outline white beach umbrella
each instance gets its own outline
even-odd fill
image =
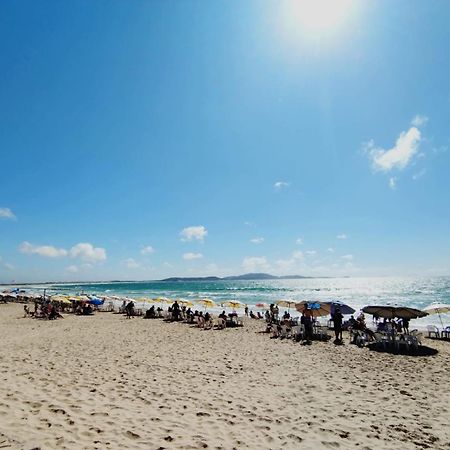
[[[448,304],[444,304],[434,303],[436,304],[432,304],[422,310],[424,311],[431,315],[432,314],[438,314],[442,327],[443,329],[444,327],[442,319],[441,314],[449,313],[450,311],[450,305]]]

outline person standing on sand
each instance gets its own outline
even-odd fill
[[[335,340],[335,344],[339,344],[343,342],[342,335],[342,330],[343,316],[339,307],[336,307],[333,315],[332,318],[334,324]]]
[[[245,311],[245,314],[248,318],[249,314],[249,310],[247,305],[246,304],[244,311]]]
[[[312,314],[307,304],[305,304],[303,312],[301,319],[301,323],[302,323],[304,327],[305,343],[308,345],[312,344],[313,330]]]

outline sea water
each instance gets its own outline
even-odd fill
[[[192,281],[162,282],[164,281],[63,284],[49,286],[49,292],[83,293],[102,295],[112,295],[135,298],[144,297],[167,297],[171,299],[181,298],[193,301],[200,298],[210,298],[219,305],[228,300],[238,300],[247,305],[256,312],[255,304],[261,302],[269,304],[282,299],[290,299],[296,301],[323,301],[338,300],[351,306],[358,312],[363,306],[393,304],[422,309],[434,302],[450,304],[450,277],[408,278],[404,277],[390,278],[321,278],[282,280],[246,281],[242,280]],[[440,319],[436,314],[422,319],[412,320],[411,327],[422,327],[427,324],[434,324],[440,326]],[[450,315],[446,314],[441,316],[445,326],[450,325]]]

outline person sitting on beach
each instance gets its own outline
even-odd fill
[[[291,316],[290,315],[288,311],[285,311],[283,315],[283,320],[289,320]]]
[[[221,318],[223,318],[226,322],[227,318],[227,316],[225,312],[225,310],[223,310],[221,314],[220,313],[218,317]]]
[[[28,306],[26,305],[24,305],[24,318],[30,316],[30,312]]]
[[[262,315],[258,310],[257,315],[257,319],[263,319],[263,316]]]
[[[204,329],[211,329],[212,327],[212,317],[210,313],[208,312],[206,312],[204,318]]]
[[[128,304],[127,304],[125,308],[127,317],[129,319],[133,317],[134,315],[134,303],[131,299]]]
[[[162,307],[158,307],[156,310],[157,314],[157,317],[162,317],[163,308]]]
[[[204,327],[205,323],[205,317],[203,316],[203,312],[200,311],[198,314],[197,319],[197,323],[200,328]]]
[[[272,321],[271,320],[271,315],[269,311],[270,310],[266,310],[265,314],[265,318],[266,322]]]
[[[91,305],[86,303],[82,309],[82,314],[85,315],[92,315],[93,313],[93,309]]]
[[[147,319],[151,319],[156,317],[155,308],[153,304],[146,312],[144,318]]]
[[[180,309],[179,305],[177,301],[175,301],[172,306],[172,320],[177,321],[179,320],[180,316]]]
[[[252,310],[250,312],[250,318],[255,319],[257,319],[256,315],[254,314]]]

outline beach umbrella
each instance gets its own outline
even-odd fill
[[[239,301],[235,300],[230,300],[223,303],[222,306],[227,307],[229,307],[233,309],[242,308],[244,308],[246,305]]]
[[[331,306],[331,314],[334,314],[335,309],[339,307],[341,314],[346,315],[352,314],[356,311],[352,307],[338,300],[332,300],[325,303],[329,303]]]
[[[101,299],[96,297],[92,297],[87,301],[91,304],[96,305],[94,306],[99,306],[104,304],[104,300]]]
[[[169,303],[170,301],[171,300],[165,297],[158,297],[156,298],[152,298],[153,302],[158,303]]]
[[[379,317],[390,319],[396,318],[407,319],[413,319],[427,316],[429,312],[422,311],[414,308],[402,306],[388,305],[376,305],[372,306],[366,306],[361,310],[365,313],[375,315]]]
[[[290,307],[294,307],[296,303],[296,301],[289,299],[283,299],[276,301],[275,304],[282,307],[288,308],[288,312],[290,309]]]
[[[70,304],[71,302],[68,297],[64,296],[63,296],[58,295],[51,298],[52,301],[57,301],[57,302]]]
[[[325,316],[331,314],[331,305],[328,303],[316,301],[303,301],[295,304],[295,308],[300,312],[304,311],[305,307],[311,311],[314,317]]]
[[[150,298],[145,297],[141,297],[136,299],[138,302],[142,302],[143,303],[143,307],[145,307],[145,304],[148,303],[153,303],[154,301]]]
[[[211,308],[216,306],[215,302],[213,300],[206,298],[202,298],[204,299],[197,300],[196,303],[202,305],[205,309],[207,308]]]
[[[444,304],[434,303],[436,304],[432,304],[422,310],[426,312],[431,315],[432,314],[438,314],[442,327],[443,329],[444,327],[442,319],[441,314],[449,313],[450,311],[450,305],[448,304]]]
[[[185,299],[179,298],[181,299],[177,299],[178,304],[183,305],[181,306],[192,307],[195,305],[190,301]]]

